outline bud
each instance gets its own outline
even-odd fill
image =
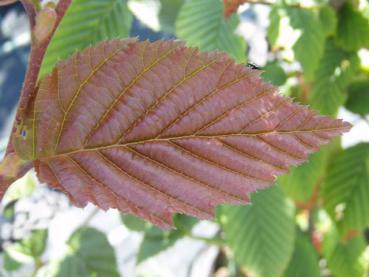
[[[57,19],[57,14],[55,10],[50,7],[47,6],[44,8],[37,14],[36,19],[36,23],[33,32],[33,36],[36,43],[39,44],[43,42],[50,37],[55,27]]]

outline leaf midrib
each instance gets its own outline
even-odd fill
[[[217,135],[196,135],[192,134],[190,135],[176,136],[165,138],[158,138],[146,139],[124,143],[107,145],[98,146],[94,147],[68,151],[60,153],[53,155],[42,157],[39,159],[47,159],[59,157],[79,153],[97,151],[114,148],[125,147],[142,144],[148,143],[152,143],[169,142],[173,140],[195,139],[193,138],[209,140],[220,139],[228,137],[236,136],[255,137],[263,135],[273,134],[288,135],[292,134],[324,132],[343,130],[345,128],[339,127],[335,127],[333,128],[307,129],[300,130],[278,131],[275,130],[250,133],[233,133]]]

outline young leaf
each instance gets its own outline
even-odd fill
[[[15,260],[5,252],[3,254],[3,266],[5,271],[10,272],[18,270],[22,265],[22,264]]]
[[[234,33],[239,21],[237,14],[225,20],[223,16],[223,6],[220,0],[190,0],[184,4],[179,14],[176,24],[176,33],[177,37],[186,41],[189,46],[199,47],[202,51],[215,50],[221,50],[226,52],[229,54],[239,62],[245,62],[246,58],[246,44],[243,38],[240,37]]]
[[[37,96],[20,130],[27,130],[27,136],[15,134],[13,143],[18,154],[25,160],[33,160],[40,181],[66,192],[74,203],[80,207],[92,202],[104,209],[113,208],[145,218],[162,227],[172,226],[172,213],[183,213],[202,218],[212,218],[214,206],[223,203],[248,203],[248,193],[268,186],[275,180],[275,176],[286,172],[289,165],[297,165],[306,160],[309,153],[317,151],[319,146],[350,128],[350,124],[332,118],[320,116],[306,108],[295,104],[290,99],[280,96],[274,87],[261,82],[258,71],[239,65],[223,53],[200,53],[176,41],[138,42],[130,39],[105,42],[81,52],[60,64],[41,82]]]
[[[12,258],[18,262],[23,263],[30,262],[37,258],[41,256],[45,250],[48,234],[48,230],[44,229],[39,230],[34,230],[29,236],[25,238],[21,241],[10,245],[6,248],[6,253]]]
[[[132,17],[129,11],[125,0],[74,0],[68,9],[53,37],[51,42],[47,50],[42,66],[40,74],[41,77],[50,72],[58,60],[67,58],[75,52],[102,40],[127,37],[129,33],[131,25]]]
[[[369,144],[365,143],[347,149],[337,155],[328,168],[326,180],[322,193],[324,206],[333,219],[337,221],[338,226],[343,234],[351,230],[359,230],[369,225]]]
[[[271,276],[280,277],[286,268],[293,252],[295,236],[295,227],[293,219],[294,215],[294,209],[290,202],[284,195],[280,188],[276,186],[275,187],[253,194],[251,198],[253,204],[248,206],[232,207],[230,206],[222,207],[220,215],[220,221],[224,229],[225,237],[227,243],[232,250],[237,261],[242,266],[253,276],[258,277]]]

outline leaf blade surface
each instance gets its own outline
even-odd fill
[[[67,193],[76,205],[83,206],[91,202],[104,209],[113,208],[145,218],[162,227],[172,227],[172,213],[183,213],[202,218],[212,218],[214,206],[223,203],[246,203],[251,192],[268,186],[291,165],[297,165],[307,159],[308,154],[318,150],[318,146],[349,129],[351,125],[338,120],[321,116],[279,95],[274,87],[260,81],[259,72],[238,64],[221,52],[201,53],[176,41],[138,42],[130,39],[104,42],[83,51],[62,62],[41,82],[36,99],[25,121],[21,134],[15,135],[14,144],[18,154],[22,159],[33,160],[40,180]]]

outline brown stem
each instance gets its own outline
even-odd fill
[[[37,91],[37,84],[38,76],[43,59],[47,48],[55,31],[72,1],[73,0],[60,0],[56,8],[57,20],[54,28],[49,37],[40,43],[32,42],[28,65],[22,89],[17,111],[15,119],[11,136],[8,145],[6,154],[8,154],[15,151],[12,144],[12,139],[13,135],[16,130],[17,125],[21,123],[25,115],[28,104]],[[33,31],[33,27],[31,23],[35,21],[35,8],[31,2],[27,0],[21,0],[22,3],[28,14],[30,18],[31,26],[31,31]],[[32,10],[30,6],[30,5],[32,5]]]
[[[31,30],[32,30],[35,24],[36,10],[35,5],[29,0],[20,0],[27,14],[29,19],[30,25]]]

